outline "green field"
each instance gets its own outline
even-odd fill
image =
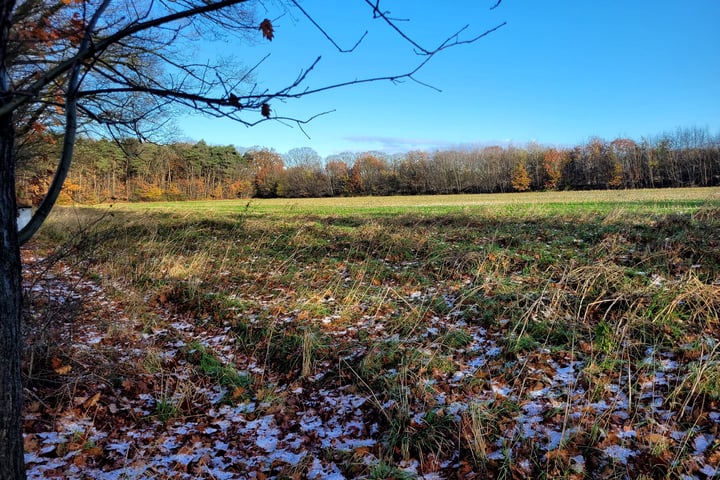
[[[242,212],[263,213],[329,214],[347,214],[362,213],[371,215],[419,213],[432,215],[461,212],[487,214],[524,213],[528,212],[569,213],[579,207],[581,212],[606,213],[611,209],[650,210],[660,214],[669,211],[690,211],[701,205],[709,203],[720,203],[720,187],[654,190],[620,190],[517,193],[420,196],[364,197],[297,199],[267,199],[178,202],[165,202],[118,204],[116,208],[134,210],[200,211],[218,213]]]
[[[69,274],[93,295],[72,319],[41,315],[53,301],[39,294],[30,296],[34,322],[46,322],[42,333],[29,334],[30,344],[48,343],[35,358],[27,388],[49,408],[28,429],[42,439],[44,424],[62,425],[70,414],[92,416],[92,428],[84,433],[100,450],[86,460],[99,474],[150,464],[154,473],[133,469],[134,478],[211,476],[204,468],[236,478],[446,478],[704,478],[717,474],[720,450],[720,188],[407,197],[384,197],[135,204],[57,208],[27,254],[50,259],[54,279]],[[73,383],[73,395],[58,395],[38,379],[45,357],[50,378],[59,359],[74,369],[62,379]],[[116,443],[140,438],[162,439],[120,453]],[[166,463],[167,455],[204,451],[189,464]],[[72,406],[100,391],[91,411]],[[41,285],[43,268],[29,268],[29,277]],[[40,469],[50,461],[38,453],[31,468]],[[73,340],[59,341],[67,327],[72,324]]]

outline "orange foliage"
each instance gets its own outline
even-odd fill
[[[548,178],[545,187],[548,189],[554,190],[558,188],[562,174],[562,168],[566,158],[566,154],[553,148],[546,151],[544,155],[544,168]]]
[[[527,170],[524,163],[519,163],[514,169],[512,174],[511,181],[512,186],[515,191],[522,192],[530,190],[531,183],[531,179]]]
[[[74,203],[77,199],[82,193],[82,186],[71,179],[67,178],[64,183],[61,191],[57,201],[58,204],[69,204]]]
[[[144,182],[140,181],[137,186],[134,193],[143,201],[155,201],[163,199],[163,191],[161,187],[157,185]]]
[[[253,190],[252,182],[245,180],[236,180],[230,184],[228,188],[230,197],[243,198],[252,196]]]
[[[623,182],[623,168],[621,162],[615,162],[613,166],[612,176],[609,182],[609,187],[616,188],[621,186]]]

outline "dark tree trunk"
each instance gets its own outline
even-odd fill
[[[0,116],[0,321],[0,480],[22,480],[26,478],[25,472],[22,429],[22,401],[23,393],[21,371],[22,340],[21,335],[21,313],[22,295],[20,250],[17,232],[17,216],[15,192],[15,160],[14,141],[15,135],[12,110]],[[8,0],[0,3],[0,107],[5,106],[11,97],[11,85],[6,68],[8,39],[14,1]]]
[[[25,478],[22,427],[22,393],[21,362],[22,342],[20,325],[21,321],[21,260],[17,232],[14,172],[14,133],[12,119],[7,116],[0,119],[0,239],[2,246],[0,277],[0,480],[16,480]]]

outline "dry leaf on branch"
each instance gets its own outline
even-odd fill
[[[270,41],[272,41],[274,36],[274,30],[272,24],[270,20],[266,18],[260,23],[259,30],[261,30],[264,37]]]
[[[241,106],[239,97],[232,93],[229,94],[228,103],[231,105],[240,108]]]

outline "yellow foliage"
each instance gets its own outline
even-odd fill
[[[530,190],[531,180],[524,163],[519,163],[513,170],[511,180],[511,185],[515,191],[522,192]]]

